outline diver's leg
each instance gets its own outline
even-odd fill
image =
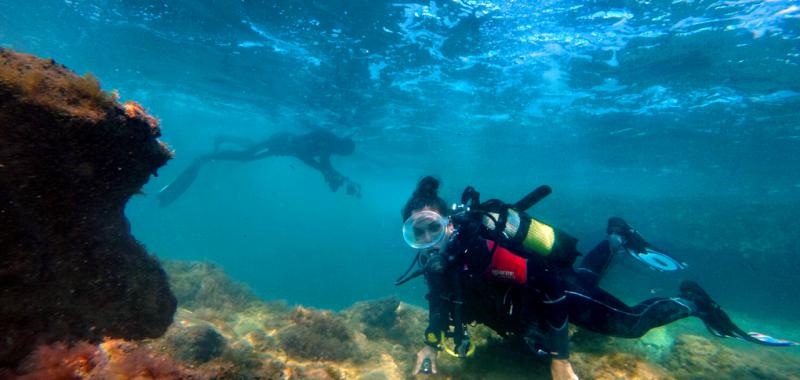
[[[643,335],[649,330],[695,314],[696,310],[692,302],[680,297],[670,298],[652,298],[632,307],[628,306],[623,302],[612,295],[597,287],[587,284],[583,286],[566,290],[570,320],[574,323],[589,330],[618,337],[635,338]]]
[[[237,136],[221,135],[214,138],[213,152],[218,152],[220,147],[224,144],[231,144],[236,145],[242,148],[247,148],[251,147],[256,144],[251,140],[247,138]]]
[[[596,285],[598,284],[605,274],[614,256],[626,252],[627,248],[638,252],[642,251],[649,245],[641,236],[641,235],[624,220],[618,217],[611,217],[608,221],[606,232],[608,235],[608,239],[602,241],[584,257],[579,266],[577,267],[576,272],[587,281]]]
[[[728,315],[721,308],[698,284],[692,281],[684,281],[680,287],[681,297],[689,302],[695,310],[693,315],[701,319],[712,334],[719,337],[732,337],[760,344],[765,344],[763,340],[756,339],[746,332],[742,330],[732,322]]]
[[[248,162],[254,160],[254,157],[250,150],[223,150],[202,156],[201,158],[210,161],[217,161],[215,160],[225,161]]]
[[[531,258],[527,260],[525,290],[526,296],[540,300],[542,323],[541,339],[551,356],[558,359],[567,359],[569,355],[569,337],[568,330],[569,314],[563,279],[561,278],[559,270],[551,267],[545,262]],[[530,313],[525,309],[524,314]]]
[[[575,270],[577,274],[581,276],[587,282],[596,286],[605,274],[613,256],[610,248],[610,244],[608,240],[603,240],[596,245],[595,248],[585,255],[578,266]]]
[[[178,199],[193,183],[199,173],[200,169],[208,160],[203,156],[198,158],[197,158],[185,169],[181,172],[175,180],[160,189],[157,195],[160,207],[166,207]]]

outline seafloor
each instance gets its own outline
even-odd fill
[[[21,365],[20,379],[359,379],[369,380],[414,378],[411,373],[427,315],[423,309],[389,298],[358,303],[340,313],[260,300],[246,286],[231,281],[219,267],[209,263],[168,261],[164,263],[179,304],[175,320],[163,337],[138,341],[108,339],[97,346],[81,342],[70,347],[60,344],[41,347]],[[688,321],[653,330],[642,339],[616,339],[576,330],[572,332],[573,361],[580,379],[800,379],[800,356],[785,349],[757,347],[709,337],[695,321]],[[486,329],[476,326],[471,328],[478,345],[475,355],[467,360],[440,355],[439,374],[430,378],[455,379],[549,379],[548,361],[533,357],[522,348],[505,342]]]

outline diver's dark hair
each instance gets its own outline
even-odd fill
[[[418,182],[417,187],[405,205],[402,210],[402,217],[404,221],[410,216],[413,211],[422,209],[426,206],[443,215],[447,215],[449,210],[446,202],[438,196],[439,180],[431,176],[425,176]]]

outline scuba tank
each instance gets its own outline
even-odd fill
[[[454,206],[454,211],[461,217],[452,218],[456,224],[468,225],[472,222],[472,228],[475,229],[474,220],[479,217],[480,226],[477,232],[485,239],[493,240],[519,254],[529,257],[543,257],[555,262],[571,265],[579,254],[576,248],[577,240],[566,233],[528,215],[526,211],[551,193],[552,189],[546,185],[542,185],[534,190],[514,204],[507,204],[494,198],[480,204],[480,194],[473,187],[469,186],[462,193],[461,205]]]

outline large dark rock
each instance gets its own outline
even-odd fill
[[[160,136],[159,124],[135,103],[119,104],[114,97],[104,93],[92,75],[80,77],[53,61],[0,49],[0,332],[0,366],[13,366],[37,345],[59,340],[98,340],[104,337],[134,339],[160,336],[171,323],[176,304],[165,275],[158,262],[131,236],[128,222],[123,213],[126,202],[171,155],[169,149],[156,138]]]

